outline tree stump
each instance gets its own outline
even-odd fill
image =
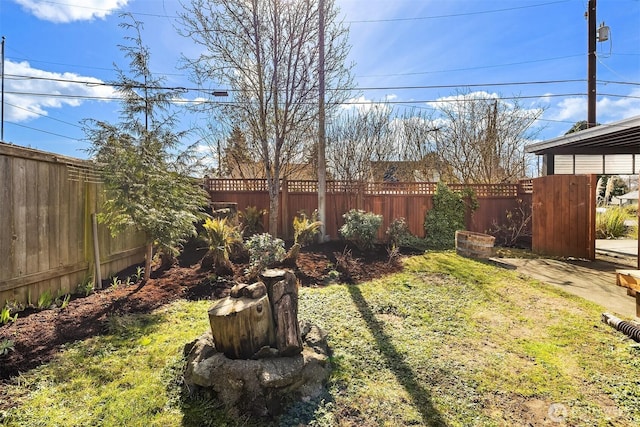
[[[295,275],[290,271],[278,269],[269,269],[261,272],[261,277],[267,287],[267,291],[272,307],[275,324],[276,347],[282,356],[289,356],[297,354],[302,351],[302,343],[298,321],[298,298],[297,281]]]
[[[208,312],[212,333],[217,351],[223,352],[229,359],[250,359],[264,347],[275,346],[273,317],[268,295],[263,291],[258,290],[260,284],[255,284],[246,286],[237,293],[238,298],[229,296],[214,303]],[[249,294],[262,296],[252,299]]]

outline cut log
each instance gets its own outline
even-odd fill
[[[297,281],[294,274],[289,271],[284,271],[284,274],[278,274],[272,273],[271,276],[281,278],[271,286],[271,294],[270,299],[275,320],[276,334],[276,346],[282,356],[289,356],[297,354],[302,350],[302,343],[298,321],[298,296]]]
[[[261,297],[267,294],[267,289],[265,284],[261,282],[257,282],[250,285],[238,283],[239,284],[234,285],[230,291],[230,296],[234,298],[247,297],[247,298],[256,299]]]
[[[275,346],[274,327],[272,311],[268,296],[264,294],[261,298],[255,299],[244,297],[237,298],[227,297],[215,302],[208,312],[212,333],[216,348],[232,359],[251,359],[263,346]]]
[[[274,307],[273,290],[273,286],[278,282],[282,280],[292,281],[290,282],[296,283],[296,279],[295,275],[292,271],[284,269],[266,269],[260,273],[260,277],[262,281],[267,287],[267,293],[271,302],[272,308]]]

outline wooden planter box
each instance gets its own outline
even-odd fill
[[[458,230],[455,234],[455,241],[456,253],[459,255],[471,258],[486,259],[492,257],[494,253],[494,249],[495,237],[486,234],[462,230]]]

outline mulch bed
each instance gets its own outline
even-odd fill
[[[107,279],[103,283],[103,289],[86,296],[74,296],[65,309],[36,310],[31,308],[20,312],[16,322],[0,326],[0,340],[7,339],[13,342],[14,350],[0,357],[0,380],[6,380],[50,361],[65,343],[81,340],[106,332],[109,316],[128,314],[146,313],[178,299],[198,300],[219,298],[227,293],[231,281],[211,280],[212,272],[200,270],[199,261],[204,254],[204,250],[189,246],[180,258],[178,265],[164,271],[154,271],[151,278],[146,284],[112,287]],[[363,282],[401,270],[400,262],[391,262],[386,247],[379,246],[365,253],[349,247],[342,241],[333,241],[321,245],[317,244],[302,248],[294,269],[301,286],[325,286],[328,271],[335,269],[340,271],[342,281],[349,283]],[[236,264],[235,269],[235,279],[241,281],[246,264]],[[136,266],[117,274],[121,279],[133,274]]]

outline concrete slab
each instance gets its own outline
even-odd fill
[[[512,268],[526,275],[564,290],[568,292],[603,306],[605,311],[622,318],[637,320],[636,313],[636,300],[627,294],[627,289],[616,285],[616,269],[627,268],[630,266],[602,261],[570,261],[550,259],[542,259],[498,258],[492,260],[498,265],[508,268]]]
[[[638,252],[638,241],[634,239],[596,239],[595,245],[596,249],[596,253],[608,254],[612,256],[628,256],[637,258]]]

